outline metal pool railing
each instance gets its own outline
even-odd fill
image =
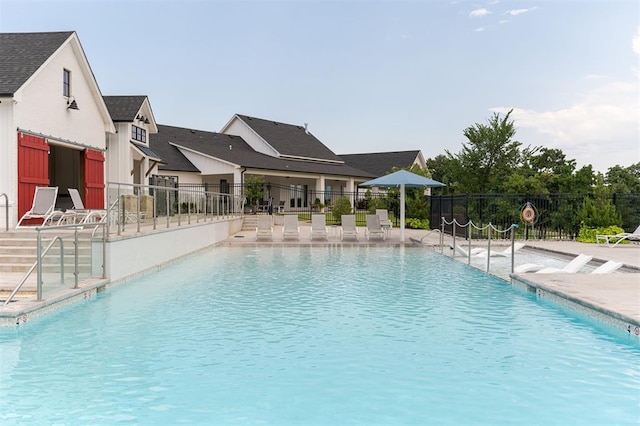
[[[8,195],[5,193],[1,193],[0,196],[5,198],[5,232],[7,232],[9,228],[9,202]]]
[[[101,277],[106,279],[106,222],[96,222],[88,224],[78,224],[47,226],[36,227],[37,237],[37,255],[36,260],[23,277],[8,298],[4,301],[4,305],[8,304],[21,288],[35,269],[37,274],[37,301],[43,300],[44,276],[43,270],[45,257],[57,241],[60,246],[59,254],[60,284],[65,285],[65,238],[72,237],[73,272],[74,280],[72,288],[76,289],[79,285],[80,267],[80,258],[79,258],[81,238],[89,245],[89,264],[84,266],[90,270],[89,275],[93,276],[94,252],[94,243],[98,243],[101,248]],[[53,233],[51,240],[47,246],[43,249],[43,242],[47,240],[42,234]],[[102,228],[102,236],[96,236],[98,228]],[[72,235],[65,232],[70,230],[74,231]]]
[[[136,226],[136,232],[140,232],[141,225],[149,225],[155,230],[159,225],[168,228],[174,226],[181,226],[183,222],[188,223],[228,218],[242,215],[245,201],[243,197],[237,195],[206,191],[203,187],[187,188],[176,188],[163,186],[119,183],[115,182],[107,182],[107,234],[115,233],[119,235],[130,226]]]
[[[468,264],[471,264],[472,248],[472,230],[487,231],[487,235],[486,242],[487,246],[486,251],[486,272],[490,271],[491,250],[492,232],[499,234],[510,234],[511,248],[510,252],[511,262],[511,272],[514,273],[515,259],[515,236],[518,225],[514,224],[505,229],[501,230],[497,228],[490,223],[482,227],[477,226],[471,221],[461,225],[456,219],[448,221],[442,216],[441,221],[440,246],[442,253],[444,250],[444,230],[446,225],[452,225],[452,248],[454,257],[457,250],[456,231],[456,227],[467,228],[467,235],[468,247],[465,253]]]

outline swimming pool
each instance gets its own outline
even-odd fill
[[[637,424],[640,417],[640,344],[598,322],[575,318],[568,311],[449,258],[423,249],[378,247],[223,247],[210,250],[127,284],[109,290],[86,302],[28,322],[27,326],[0,330],[0,424],[11,424],[433,424]]]

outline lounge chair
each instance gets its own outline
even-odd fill
[[[283,235],[282,233],[283,239],[298,239],[299,237],[298,216],[294,214],[292,215],[284,215]]]
[[[342,224],[341,229],[341,240],[348,239],[353,239],[358,240],[358,234],[356,226],[356,219],[355,215],[341,215],[341,222]]]
[[[610,247],[614,247],[620,243],[624,241],[640,242],[640,225],[633,232],[629,233],[621,233],[614,235],[596,235],[596,241],[598,245],[603,245]]]
[[[460,245],[456,244],[455,246],[451,245],[450,247],[455,250],[458,254],[464,257],[469,257],[469,252]],[[481,253],[487,249],[481,248],[472,248],[470,252],[471,256],[475,256]]]
[[[377,215],[366,215],[366,221],[365,236],[367,239],[374,238],[380,238],[384,240],[386,236],[386,234],[380,223],[379,216]]]
[[[590,273],[593,274],[605,274],[612,273],[618,269],[623,266],[623,263],[610,260],[601,265]]]
[[[271,215],[258,215],[258,225],[256,229],[256,237],[258,240],[263,239],[267,239],[271,240],[273,236],[273,223]]]
[[[323,214],[312,214],[311,235],[312,240],[316,239],[320,239],[327,240],[328,238],[328,233],[326,225],[326,216]]]
[[[510,257],[512,253],[512,247],[510,244],[506,249],[502,250],[491,250],[490,257]],[[487,257],[487,249],[482,249],[474,253],[472,249],[472,254],[478,257]],[[513,247],[513,252],[515,253],[521,249],[525,246],[523,243],[514,242]]]
[[[68,191],[73,203],[73,209],[67,210],[58,221],[58,223],[64,223],[65,221],[78,224],[82,224],[94,222],[102,222],[106,217],[106,210],[102,209],[86,209],[78,190],[74,188],[69,188]]]
[[[24,214],[17,223],[16,228],[20,228],[23,221],[31,219],[42,219],[42,225],[47,224],[51,216],[63,215],[61,211],[55,211],[55,204],[57,199],[58,187],[36,187],[31,209]]]
[[[517,273],[533,272],[538,273],[576,273],[592,259],[592,256],[580,254],[564,266],[565,267],[559,268],[545,267],[542,265],[529,263],[520,265],[514,268],[514,272]]]
[[[376,214],[379,218],[380,226],[384,229],[386,234],[391,230],[392,226],[392,222],[389,220],[388,215],[388,211],[385,209],[376,209]]]

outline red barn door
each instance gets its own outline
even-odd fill
[[[18,218],[20,218],[32,207],[36,186],[49,186],[49,179],[48,157],[49,147],[47,141],[43,138],[26,134],[18,133]],[[29,221],[24,221],[23,224],[38,224],[42,220],[31,220]]]
[[[104,165],[105,159],[103,154],[99,151],[87,149],[84,152],[84,165],[85,193],[84,202],[85,208],[92,209],[104,209],[104,190],[105,186],[104,177]]]

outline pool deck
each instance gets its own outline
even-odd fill
[[[613,274],[595,275],[584,272],[572,274],[510,274],[511,284],[536,293],[541,298],[546,298],[598,317],[637,336],[640,335],[640,244],[630,244],[608,247],[569,241],[545,241],[527,240],[525,250],[534,250],[552,257],[569,260],[581,253],[593,256],[590,266],[597,266],[609,260],[622,262],[625,266]],[[387,239],[365,239],[365,228],[358,228],[358,240],[340,240],[339,227],[330,227],[328,240],[311,240],[310,223],[300,223],[298,239],[282,240],[282,226],[274,226],[272,240],[257,240],[255,231],[240,231],[217,245],[220,246],[401,246],[399,228],[390,229]],[[62,300],[72,301],[93,296],[102,289],[107,281],[98,279],[90,279],[80,283],[79,289],[69,289],[40,302],[42,313],[54,309],[53,305]],[[404,246],[439,251],[440,234],[436,231],[405,229]],[[4,307],[0,305],[0,323],[7,324],[19,316],[23,302],[19,301]],[[501,249],[508,245],[509,241],[492,241],[492,248]],[[451,255],[449,248],[452,238],[446,235],[444,239],[445,254]],[[458,238],[457,244],[468,244],[464,239]],[[474,241],[474,246],[483,246],[482,241]],[[454,259],[466,263],[467,259],[457,257]],[[32,309],[35,302],[29,301]],[[25,287],[34,286],[28,282]],[[152,231],[142,229],[143,233]],[[16,276],[17,283],[21,276]]]

